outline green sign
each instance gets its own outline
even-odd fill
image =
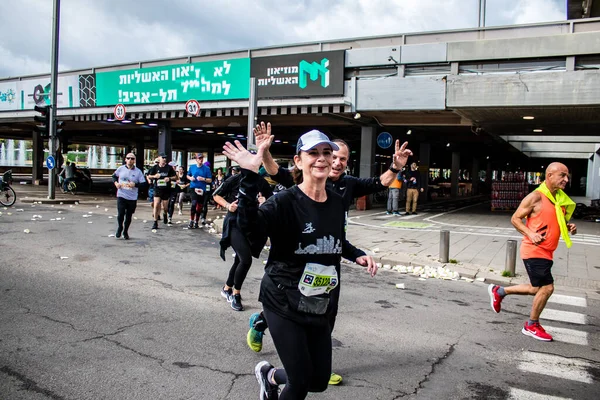
[[[96,73],[96,106],[108,106],[118,104],[145,104],[158,103],[185,102],[192,99],[200,101],[243,99],[249,98],[250,58],[235,59],[185,64],[168,65],[157,67]]]

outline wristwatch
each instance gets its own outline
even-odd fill
[[[391,162],[389,169],[391,171],[394,173],[396,173],[396,174],[400,172],[400,170],[399,169],[395,169],[394,166],[393,162],[392,164]]]

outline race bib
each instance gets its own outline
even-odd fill
[[[206,188],[206,192],[210,192],[210,185],[207,185]]]
[[[157,182],[157,187],[165,187],[167,186],[167,182],[163,179],[158,179]]]
[[[175,181],[172,181],[171,183],[171,187],[174,188],[176,188],[177,185]]]
[[[326,266],[314,263],[307,263],[304,270],[298,285],[301,294],[305,296],[315,296],[328,293],[339,285],[338,275],[335,266]]]

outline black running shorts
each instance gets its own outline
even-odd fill
[[[529,259],[523,259],[523,261],[529,277],[531,285],[535,287],[540,287],[552,284],[555,282],[551,273],[551,268],[553,264],[552,260],[540,258],[531,258]]]

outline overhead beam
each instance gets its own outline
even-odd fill
[[[570,143],[600,143],[600,136],[546,136],[541,134],[539,135],[501,135],[500,137],[508,142],[547,142]]]
[[[521,151],[526,152],[554,152],[558,151],[564,153],[593,153],[598,149],[598,145],[594,144],[584,143],[569,143],[565,142],[561,143],[523,142],[517,142],[521,144]]]
[[[554,152],[524,152],[525,155],[531,158],[557,159],[589,159],[592,155],[592,153],[576,153]]]

